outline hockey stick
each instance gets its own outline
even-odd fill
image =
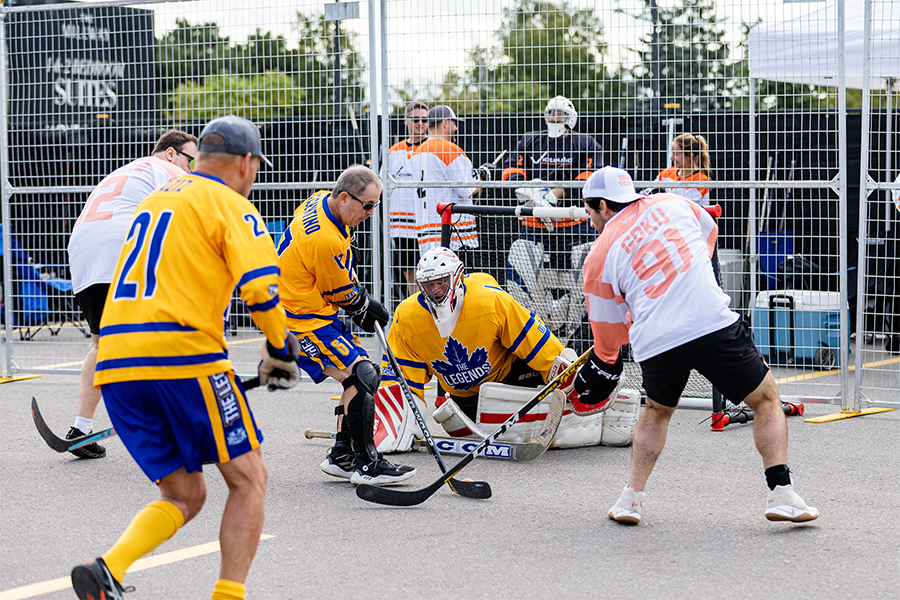
[[[364,151],[363,141],[361,135],[352,105],[348,101],[347,107],[351,122],[352,127],[354,131],[356,143],[358,147],[359,154],[361,162],[358,164],[365,165],[366,163],[366,157]]]
[[[49,428],[40,411],[35,397],[33,395],[31,406],[33,420],[40,435],[52,450],[61,453],[68,452],[85,446],[100,440],[117,435],[114,427],[67,440],[58,436]],[[245,391],[252,389],[259,386],[259,377],[257,376],[242,382]]]
[[[457,455],[462,456],[467,454],[482,440],[468,437],[457,438],[432,436],[436,446],[441,451],[442,455]],[[521,460],[518,453],[524,444],[516,442],[498,442],[490,444],[477,457],[517,461]],[[304,436],[308,439],[334,439],[336,435],[334,432],[324,431],[307,428],[304,432]],[[413,439],[412,449],[429,451],[429,447],[424,440]]]
[[[792,188],[787,188],[785,195],[780,224],[777,232],[784,232],[786,224],[786,217],[787,207],[792,195]],[[795,174],[796,158],[792,158],[791,163],[790,172],[787,181],[792,182],[794,179]]]
[[[619,160],[618,168],[623,170],[626,168],[627,154],[627,150],[628,142],[627,137],[623,137]]]
[[[418,426],[422,432],[429,450],[434,457],[443,474],[447,469],[423,418],[411,391],[409,388],[398,362],[388,344],[380,324],[376,321],[374,325],[375,333],[384,350],[385,354],[388,358],[397,380],[412,411]],[[486,499],[492,497],[491,488],[487,482],[459,481],[452,478],[445,479],[452,491],[464,497],[480,499]]]
[[[474,460],[477,454],[493,442],[545,398],[556,390],[563,381],[575,373],[587,360],[593,350],[589,349],[543,388],[527,403],[512,415],[484,440],[478,443],[473,449],[448,471],[430,485],[419,490],[405,491],[362,484],[356,487],[357,496],[361,499],[379,504],[398,506],[413,506],[423,502],[436,492],[439,488],[467,465]]]

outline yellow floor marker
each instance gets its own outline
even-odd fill
[[[4,377],[0,377],[0,384],[13,382],[41,377],[41,375],[19,375],[21,376]]]

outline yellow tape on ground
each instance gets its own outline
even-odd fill
[[[219,542],[216,541],[179,550],[172,551],[144,558],[137,561],[128,569],[129,573],[140,571],[220,551]],[[4,591],[0,591],[0,600],[23,600],[66,589],[71,587],[71,578],[67,576],[51,580],[19,587]],[[264,534],[260,536],[260,540],[270,539],[276,536]]]

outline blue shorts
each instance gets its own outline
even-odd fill
[[[101,385],[101,392],[112,424],[133,458],[152,481],[157,481],[183,467],[189,472],[201,471],[203,462],[225,463],[258,447],[263,439],[249,406],[242,386],[232,371],[192,379],[127,381]]]
[[[324,372],[325,366],[330,366],[340,370],[348,369],[359,357],[368,357],[366,350],[362,348],[359,339],[339,320],[334,320],[332,323],[307,333],[296,333],[299,342],[300,352],[297,363],[318,385],[328,377]]]

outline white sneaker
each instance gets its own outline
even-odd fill
[[[608,514],[609,518],[621,523],[628,524],[638,524],[641,519],[640,511],[645,494],[644,492],[636,492],[630,488],[626,487],[623,491],[615,505],[610,510]]]
[[[765,515],[768,520],[775,521],[806,522],[818,518],[818,509],[807,505],[803,499],[795,493],[791,484],[784,486],[776,486],[774,490],[768,491],[768,500]]]

